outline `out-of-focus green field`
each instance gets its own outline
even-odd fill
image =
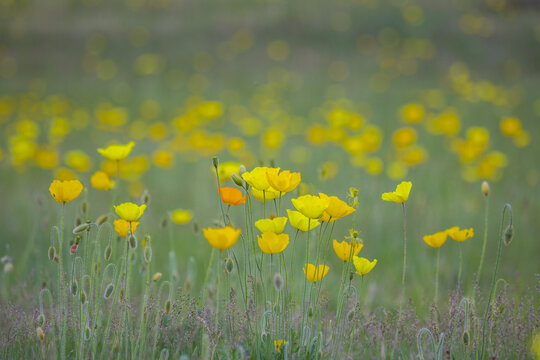
[[[482,180],[490,181],[489,239],[481,286],[485,291],[494,263],[498,225],[503,204],[513,204],[515,239],[503,252],[500,273],[516,296],[529,293],[537,283],[540,227],[539,169],[540,93],[540,12],[531,4],[499,0],[480,2],[456,1],[209,1],[144,0],[110,1],[1,1],[0,6],[0,182],[2,205],[0,220],[0,255],[8,244],[14,270],[2,275],[4,301],[18,302],[17,297],[37,293],[43,282],[54,282],[56,267],[47,258],[50,226],[59,222],[59,207],[47,190],[54,178],[75,176],[84,183],[92,220],[109,211],[113,194],[91,188],[89,178],[104,162],[95,149],[113,142],[137,142],[130,157],[140,160],[117,184],[117,201],[137,200],[145,188],[153,198],[137,233],[153,235],[154,269],[168,277],[169,230],[173,235],[181,283],[185,280],[189,257],[194,257],[197,269],[194,289],[201,285],[211,249],[201,233],[192,229],[210,226],[220,216],[210,158],[217,155],[221,162],[236,161],[250,169],[261,163],[301,172],[309,193],[324,192],[344,199],[350,186],[360,189],[358,212],[337,222],[333,237],[341,241],[351,227],[359,230],[364,241],[363,256],[380,261],[361,287],[367,305],[395,306],[399,291],[402,255],[402,216],[400,206],[382,201],[380,193],[393,190],[402,179],[414,183],[407,206],[409,247],[407,292],[415,304],[428,304],[433,295],[435,251],[424,243],[421,237],[455,225],[475,228],[475,237],[464,243],[464,289],[470,292],[482,245],[484,198],[479,190]],[[450,239],[441,249],[441,299],[457,285],[458,244]],[[402,159],[408,148],[397,151],[392,139],[393,132],[402,127],[413,127],[418,137],[412,146],[422,154],[418,164]],[[435,134],[433,128],[443,113],[454,113],[460,127],[456,134]],[[160,224],[176,207],[192,210],[195,217],[190,225]],[[475,141],[466,135],[475,127],[481,127],[481,149],[466,163],[461,145]],[[323,283],[324,295],[336,290],[342,262],[330,253],[330,280]],[[364,138],[356,138],[374,125],[383,141],[373,149],[363,151]],[[518,119],[523,130],[513,137],[501,133],[500,122],[509,116]],[[401,108],[415,103],[425,111],[418,123],[406,123]],[[244,228],[243,210],[231,208],[231,216],[237,227]],[[220,109],[217,115],[201,113],[199,104],[209,102]],[[285,196],[283,203],[289,209],[292,195]],[[66,224],[72,223],[75,215],[67,213]],[[67,208],[77,210],[79,199]],[[255,215],[262,219],[262,205]],[[68,155],[74,149],[85,154]]]

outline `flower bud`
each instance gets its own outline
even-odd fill
[[[80,210],[81,208],[81,213],[84,215],[86,215],[88,210],[88,203],[87,201],[83,201],[81,204]]]
[[[74,243],[77,245],[79,245],[82,238],[80,235],[77,235],[75,238]]]
[[[41,327],[37,327],[36,332],[39,339],[41,343],[44,343],[45,341],[45,335],[42,328]]]
[[[75,227],[76,227],[82,224],[83,223],[83,219],[79,216],[78,215],[75,219],[74,223]]]
[[[73,280],[70,287],[71,294],[74,296],[77,294],[78,290],[78,284],[77,280]]]
[[[505,246],[507,246],[512,242],[514,234],[514,229],[512,224],[510,224],[506,229],[504,233],[504,242]]]
[[[10,262],[9,262],[4,265],[4,273],[8,273],[12,271],[13,269],[13,264]]]
[[[79,234],[83,232],[88,230],[90,226],[86,223],[82,223],[74,228],[72,232],[74,233],[72,234]]]
[[[166,217],[164,217],[161,222],[160,224],[160,228],[163,229],[167,227],[168,223],[168,218]]]
[[[227,273],[231,273],[232,272],[234,268],[234,264],[232,259],[231,258],[227,258],[225,264],[225,269]]]
[[[107,285],[104,292],[104,299],[109,299],[112,294],[114,289],[114,285],[111,283]]]
[[[48,257],[50,261],[53,261],[56,255],[56,250],[54,246],[50,246],[48,250]]]
[[[103,224],[108,221],[108,215],[104,214],[103,214],[96,219],[95,223],[99,226]]]
[[[212,160],[212,161],[214,168],[216,168],[217,169],[219,165],[219,161],[217,157],[213,157]]]
[[[161,278],[162,277],[162,273],[160,272],[156,272],[152,277],[152,281],[154,282],[158,282]]]
[[[134,235],[130,235],[129,238],[129,245],[131,249],[136,249],[137,247],[137,240],[135,236]]]
[[[146,263],[150,263],[152,258],[152,250],[151,246],[146,246],[148,247],[145,247],[143,255]]]
[[[238,186],[240,187],[244,187],[244,181],[236,174],[232,174],[231,177],[232,181]]]
[[[308,317],[311,318],[312,318],[314,313],[313,312],[313,308],[311,305],[308,310]]]
[[[145,247],[146,247],[149,242],[150,242],[151,238],[152,237],[148,234],[146,234],[142,242],[142,246]]]
[[[70,248],[70,254],[73,255],[74,255],[77,250],[78,246],[77,244],[73,244]]]
[[[247,172],[247,170],[245,166],[244,165],[240,165],[239,169],[239,173],[240,177],[245,173]]]
[[[171,303],[170,299],[166,299],[168,300],[165,302],[164,310],[166,314],[169,314],[171,307]]]
[[[80,300],[82,304],[85,304],[87,300],[87,295],[85,291],[83,290],[82,289],[80,296]]]
[[[89,326],[86,326],[84,333],[84,340],[86,341],[90,340],[91,336],[91,330]]]
[[[104,254],[104,258],[107,262],[111,257],[112,253],[112,249],[111,245],[108,245],[105,250]]]
[[[273,281],[274,287],[275,287],[277,291],[281,291],[281,290],[283,286],[283,280],[282,276],[278,273],[277,272],[274,276]]]
[[[469,344],[470,337],[468,332],[466,330],[463,334],[462,341],[463,339],[463,344],[466,346],[470,345]]]
[[[45,322],[45,317],[42,313],[37,317],[36,321],[37,319],[37,324],[39,327],[44,326]]]
[[[481,185],[481,191],[483,195],[487,197],[489,195],[490,189],[489,183],[487,181],[483,181]]]

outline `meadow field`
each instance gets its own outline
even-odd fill
[[[283,0],[0,0],[0,273],[0,359],[540,359],[540,42],[540,6],[533,0],[446,1],[386,0],[287,1]]]

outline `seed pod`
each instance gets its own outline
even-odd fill
[[[77,294],[78,290],[78,284],[77,280],[73,280],[71,283],[71,285],[70,290],[72,295],[75,296]]]
[[[152,281],[154,282],[158,282],[161,278],[162,277],[162,273],[160,272],[156,272],[152,277]]]
[[[166,314],[169,314],[171,307],[171,303],[170,299],[166,299],[168,300],[165,302],[164,310]]]
[[[50,246],[48,250],[48,257],[50,261],[54,261],[54,259],[56,255],[56,250],[54,246]]]
[[[45,316],[41,313],[37,318],[37,325],[40,327],[44,326],[45,322]]]
[[[37,327],[36,332],[38,337],[42,344],[43,343],[45,342],[45,335],[42,328],[41,327]]]
[[[240,187],[244,187],[244,181],[236,174],[231,174],[231,178],[236,185]]]
[[[134,235],[130,235],[129,238],[129,245],[131,249],[136,249],[137,247],[137,240],[135,236]]]
[[[112,253],[112,248],[110,244],[106,247],[104,254],[104,258],[107,262],[111,257]]]
[[[78,246],[77,244],[73,244],[70,248],[70,254],[73,255],[74,255],[77,250]]]
[[[79,216],[77,216],[74,221],[74,223],[75,227],[76,227],[82,224],[83,223],[83,219]]]
[[[514,234],[514,229],[512,224],[510,224],[506,229],[504,235],[504,242],[505,246],[507,246],[512,242]]]
[[[74,233],[72,234],[79,234],[85,231],[89,230],[90,225],[86,223],[82,223],[74,228],[72,232]]]
[[[152,256],[152,250],[151,246],[146,246],[143,253],[144,259],[147,264],[151,262]]]
[[[104,299],[109,299],[112,294],[114,289],[114,285],[111,283],[107,285],[104,292]]]
[[[463,344],[466,346],[470,345],[469,344],[470,337],[468,332],[466,330],[463,334],[462,341],[463,339]]]
[[[82,289],[80,296],[80,300],[82,304],[85,304],[87,300],[87,296],[85,291],[83,290]]]
[[[490,191],[490,187],[488,182],[484,180],[481,186],[481,190],[482,194],[486,197],[489,195]]]
[[[281,290],[283,286],[283,280],[282,276],[278,273],[277,272],[274,276],[273,281],[274,286],[277,291],[281,291]]]
[[[108,221],[108,215],[104,214],[100,216],[96,219],[95,223],[99,226]]]
[[[226,260],[225,267],[227,273],[231,273],[232,272],[234,268],[234,264],[232,259],[231,258],[227,258]]]

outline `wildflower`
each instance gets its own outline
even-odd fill
[[[54,199],[58,202],[64,204],[69,202],[75,199],[83,191],[83,186],[79,180],[68,180],[62,181],[58,180],[54,180],[50,185],[49,190]]]
[[[411,145],[415,143],[417,138],[417,134],[414,128],[409,127],[405,127],[399,129],[395,131],[392,137],[393,144],[398,148],[404,148]]]
[[[505,136],[512,137],[518,136],[522,131],[522,128],[520,120],[516,118],[510,117],[506,117],[501,120],[500,125],[500,129],[501,131]]]
[[[335,196],[328,196],[323,193],[319,193],[319,197],[322,199],[326,199],[329,201],[329,205],[322,215],[320,220],[327,222],[331,222],[348,215],[355,211],[355,209],[346,203]]]
[[[419,104],[407,104],[401,108],[401,114],[404,120],[409,123],[418,123],[422,121],[424,117],[425,113],[423,106]]]
[[[303,268],[304,273],[308,281],[315,283],[321,280],[325,277],[329,270],[329,266],[325,265],[318,265],[316,266],[312,264],[306,264]]]
[[[362,258],[355,256],[354,255],[353,262],[355,267],[358,275],[363,276],[369,273],[374,267],[377,263],[377,258],[370,262],[368,259],[362,257]]]
[[[483,183],[481,185],[481,191],[483,195],[487,197],[489,195],[490,189],[489,183],[487,181],[483,181]]]
[[[135,204],[130,202],[126,202],[116,206],[114,206],[116,214],[121,218],[129,222],[133,222],[139,219],[143,214],[146,208],[144,204],[139,206]]]
[[[245,197],[240,190],[237,189],[232,187],[218,187],[218,191],[220,191],[220,194],[222,202],[229,205],[235,206],[240,205],[245,203]]]
[[[291,225],[292,226],[297,229],[305,232],[310,230],[320,225],[320,221],[311,219],[311,220],[298,211],[294,211],[287,209],[288,218]],[[309,229],[307,228],[309,224]]]
[[[87,154],[82,151],[78,150],[73,150],[66,153],[64,160],[67,165],[72,168],[78,171],[86,172],[90,169],[91,165],[91,159]]]
[[[345,241],[338,243],[338,241],[334,239],[333,242],[333,248],[336,254],[341,260],[345,262],[349,261],[360,252],[363,247],[363,242],[357,242],[353,240],[351,245]]]
[[[158,282],[161,278],[162,277],[162,273],[160,272],[156,272],[152,277],[152,281],[154,282]]]
[[[297,172],[291,172],[287,170],[279,173],[280,168],[267,168],[266,172],[267,180],[270,186],[277,191],[282,192],[289,192],[293,190],[297,187],[301,180],[301,174]]]
[[[132,234],[136,232],[137,227],[140,223],[135,221],[131,222],[127,221],[123,219],[118,219],[113,221],[113,224],[116,232],[122,237],[126,237],[128,236],[128,232]]]
[[[277,340],[275,340],[274,343],[275,348],[278,353],[280,353],[280,350],[281,346],[286,344],[287,342],[285,340],[281,339]]]
[[[240,235],[241,231],[240,229],[235,229],[231,226],[227,226],[223,228],[207,228],[203,229],[203,233],[205,237],[211,246],[217,249],[221,250],[225,250],[233,246],[237,241]]]
[[[183,225],[186,224],[191,221],[193,215],[191,211],[182,209],[175,209],[170,215],[170,217],[173,222],[179,225]]]
[[[251,191],[252,195],[258,200],[263,202],[275,199],[280,197],[284,195],[286,193],[279,192],[274,189],[270,187],[268,189],[264,190],[259,190],[252,186]]]
[[[434,248],[438,248],[442,246],[445,242],[447,240],[448,232],[446,231],[442,231],[429,235],[424,236],[423,239],[428,245]]]
[[[261,219],[255,222],[255,226],[263,233],[270,232],[277,234],[281,234],[284,230],[285,226],[287,222],[287,217],[276,217],[268,219]]]
[[[473,228],[460,230],[459,227],[453,227],[447,230],[448,237],[449,236],[453,239],[459,242],[462,242],[474,236],[474,230]]]
[[[281,253],[289,244],[289,234],[278,234],[271,232],[265,232],[261,236],[257,235],[258,240],[258,244],[261,249],[264,253],[271,254]]]
[[[218,176],[221,183],[225,181],[230,179],[232,174],[234,173],[238,173],[241,165],[239,163],[233,162],[223,162],[225,163],[220,163],[218,169]],[[211,171],[214,171],[213,167]]]
[[[329,207],[330,201],[328,198],[322,198],[317,196],[311,195],[304,195],[291,200],[296,209],[302,213],[305,216],[312,219],[316,219],[320,218],[325,210]]]
[[[270,168],[264,167],[256,167],[250,172],[246,172],[242,174],[242,178],[250,185],[257,190],[262,191],[267,190],[270,186],[267,178],[266,171]]]
[[[388,201],[392,201],[398,203],[405,203],[408,199],[412,186],[412,182],[404,182],[406,181],[402,182],[396,187],[396,191],[392,192],[383,193],[382,196],[382,200]]]
[[[111,145],[103,149],[99,147],[98,151],[101,155],[109,160],[118,161],[125,159],[130,153],[132,149],[135,144],[134,142],[130,142],[125,145]]]
[[[115,182],[111,180],[108,174],[103,171],[96,171],[92,176],[90,180],[91,184],[95,189],[102,190],[109,190],[114,186]]]

